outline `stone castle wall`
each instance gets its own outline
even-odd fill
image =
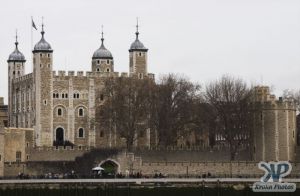
[[[4,126],[2,122],[0,120],[0,176],[1,178],[4,174],[4,157],[5,153],[4,146],[5,146],[4,141]]]
[[[253,147],[254,157],[256,161],[264,160],[269,161],[287,160],[291,161],[295,161],[295,151],[297,131],[296,128],[296,109],[294,104],[292,101],[280,99],[276,101],[275,96],[269,94],[269,87],[256,87],[255,90],[256,91],[255,96],[256,96],[255,101],[253,104],[253,127],[254,145]]]

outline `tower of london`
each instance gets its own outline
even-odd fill
[[[34,138],[36,146],[53,146],[53,144],[63,144],[65,141],[78,146],[101,147],[117,147],[122,144],[122,138],[118,138],[117,131],[100,131],[99,127],[95,126],[95,116],[96,106],[101,104],[105,98],[102,92],[105,78],[110,77],[136,77],[140,79],[147,78],[154,78],[154,74],[148,73],[147,56],[148,50],[139,39],[139,33],[137,25],[136,38],[129,48],[129,73],[119,73],[115,71],[113,54],[104,46],[104,39],[102,31],[101,45],[93,54],[91,60],[91,69],[85,73],[81,71],[76,72],[72,71],[59,71],[57,72],[53,70],[53,62],[54,54],[52,46],[46,40],[44,26],[42,24],[41,38],[39,42],[35,44],[33,51],[33,72],[25,75],[25,66],[26,60],[24,56],[18,49],[18,41],[16,36],[15,48],[14,52],[10,54],[7,61],[8,65],[8,87],[9,91],[8,110],[8,119],[10,127],[34,128]],[[147,136],[146,142],[141,143],[137,142],[137,145],[144,146],[149,146],[151,139]]]
[[[204,169],[217,175],[228,175],[229,170],[237,176],[250,174],[261,175],[256,165],[260,161],[285,161],[299,162],[299,149],[297,145],[296,106],[293,101],[274,97],[267,86],[257,86],[251,89],[251,99],[247,104],[252,105],[246,120],[250,125],[249,137],[239,137],[242,133],[232,139],[241,142],[243,138],[247,141],[235,153],[236,160],[231,160],[231,153],[227,146],[223,144],[225,140],[222,133],[212,131],[214,135],[210,135],[212,126],[206,126],[199,132],[199,127],[187,126],[188,131],[185,136],[175,132],[170,133],[177,135],[177,146],[159,146],[157,141],[159,137],[156,131],[149,128],[147,120],[143,119],[136,124],[143,125],[142,135],[134,132],[134,149],[126,148],[126,139],[114,125],[106,129],[97,115],[101,107],[105,105],[107,96],[105,87],[107,79],[117,79],[132,78],[139,82],[145,80],[154,81],[154,74],[148,72],[148,50],[139,39],[138,25],[135,35],[135,39],[129,49],[129,73],[120,73],[115,71],[114,57],[110,51],[105,47],[103,31],[100,46],[91,56],[91,66],[89,71],[53,71],[54,49],[46,40],[44,25],[42,25],[41,38],[35,45],[32,52],[33,68],[32,73],[25,73],[26,58],[18,48],[18,40],[16,35],[15,49],[8,57],[8,109],[0,97],[0,176],[15,176],[21,171],[36,175],[52,172],[64,172],[71,168],[85,174],[89,173],[90,168],[107,162],[115,166],[115,172],[138,171],[151,175],[157,172],[167,172],[173,175],[183,174],[187,171],[197,175]],[[142,110],[145,116],[136,118],[149,118],[149,115]],[[212,145],[210,142],[214,143],[219,138],[220,142]],[[196,143],[196,137],[201,143]],[[57,167],[51,164],[55,162]],[[86,167],[81,167],[84,163]]]

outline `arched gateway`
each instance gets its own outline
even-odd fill
[[[119,173],[120,173],[121,169],[120,171],[120,164],[116,161],[112,159],[107,159],[105,160],[100,162],[99,166],[103,168],[104,168],[106,173],[111,173],[109,174],[115,175]]]

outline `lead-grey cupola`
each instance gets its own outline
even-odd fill
[[[42,37],[40,41],[34,46],[34,52],[51,52],[53,51],[50,44],[45,40],[44,35],[45,34],[43,26],[44,28],[44,25],[42,24],[42,29],[41,33]]]
[[[15,62],[25,62],[26,60],[25,61],[25,56],[18,50],[18,46],[17,35],[16,35],[15,50],[10,54],[8,60],[6,61],[10,62],[14,61]]]
[[[113,59],[112,53],[108,50],[105,48],[104,44],[103,31],[102,33],[101,44],[100,48],[95,51],[92,58],[95,59]]]
[[[147,52],[148,50],[144,45],[139,39],[138,36],[139,36],[138,25],[136,26],[137,30],[135,34],[136,34],[136,38],[134,42],[132,43],[130,47],[129,52],[136,51],[142,51]]]

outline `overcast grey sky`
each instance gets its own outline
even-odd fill
[[[7,0],[0,0],[0,7],[0,60],[2,68],[0,74],[0,96],[4,96],[7,103],[7,58],[14,49],[14,36],[16,27],[19,33],[19,48],[27,59],[26,74],[31,70],[31,17],[32,15],[40,31],[34,31],[34,45],[40,38],[40,32],[41,17],[44,16],[46,39],[52,46],[54,50],[54,70],[78,70],[89,71],[91,67],[91,58],[93,53],[100,45],[100,37],[101,25],[104,24],[105,40],[105,45],[113,54],[115,62],[115,70],[121,72],[128,72],[128,50],[131,43],[134,39],[136,17],[140,18],[140,39],[149,50],[149,71],[157,75],[172,72],[185,74],[193,80],[204,84],[219,77],[223,74],[229,74],[243,78],[250,83],[274,85],[276,94],[287,88],[296,89],[300,88],[300,0],[294,0],[137,0]]]

